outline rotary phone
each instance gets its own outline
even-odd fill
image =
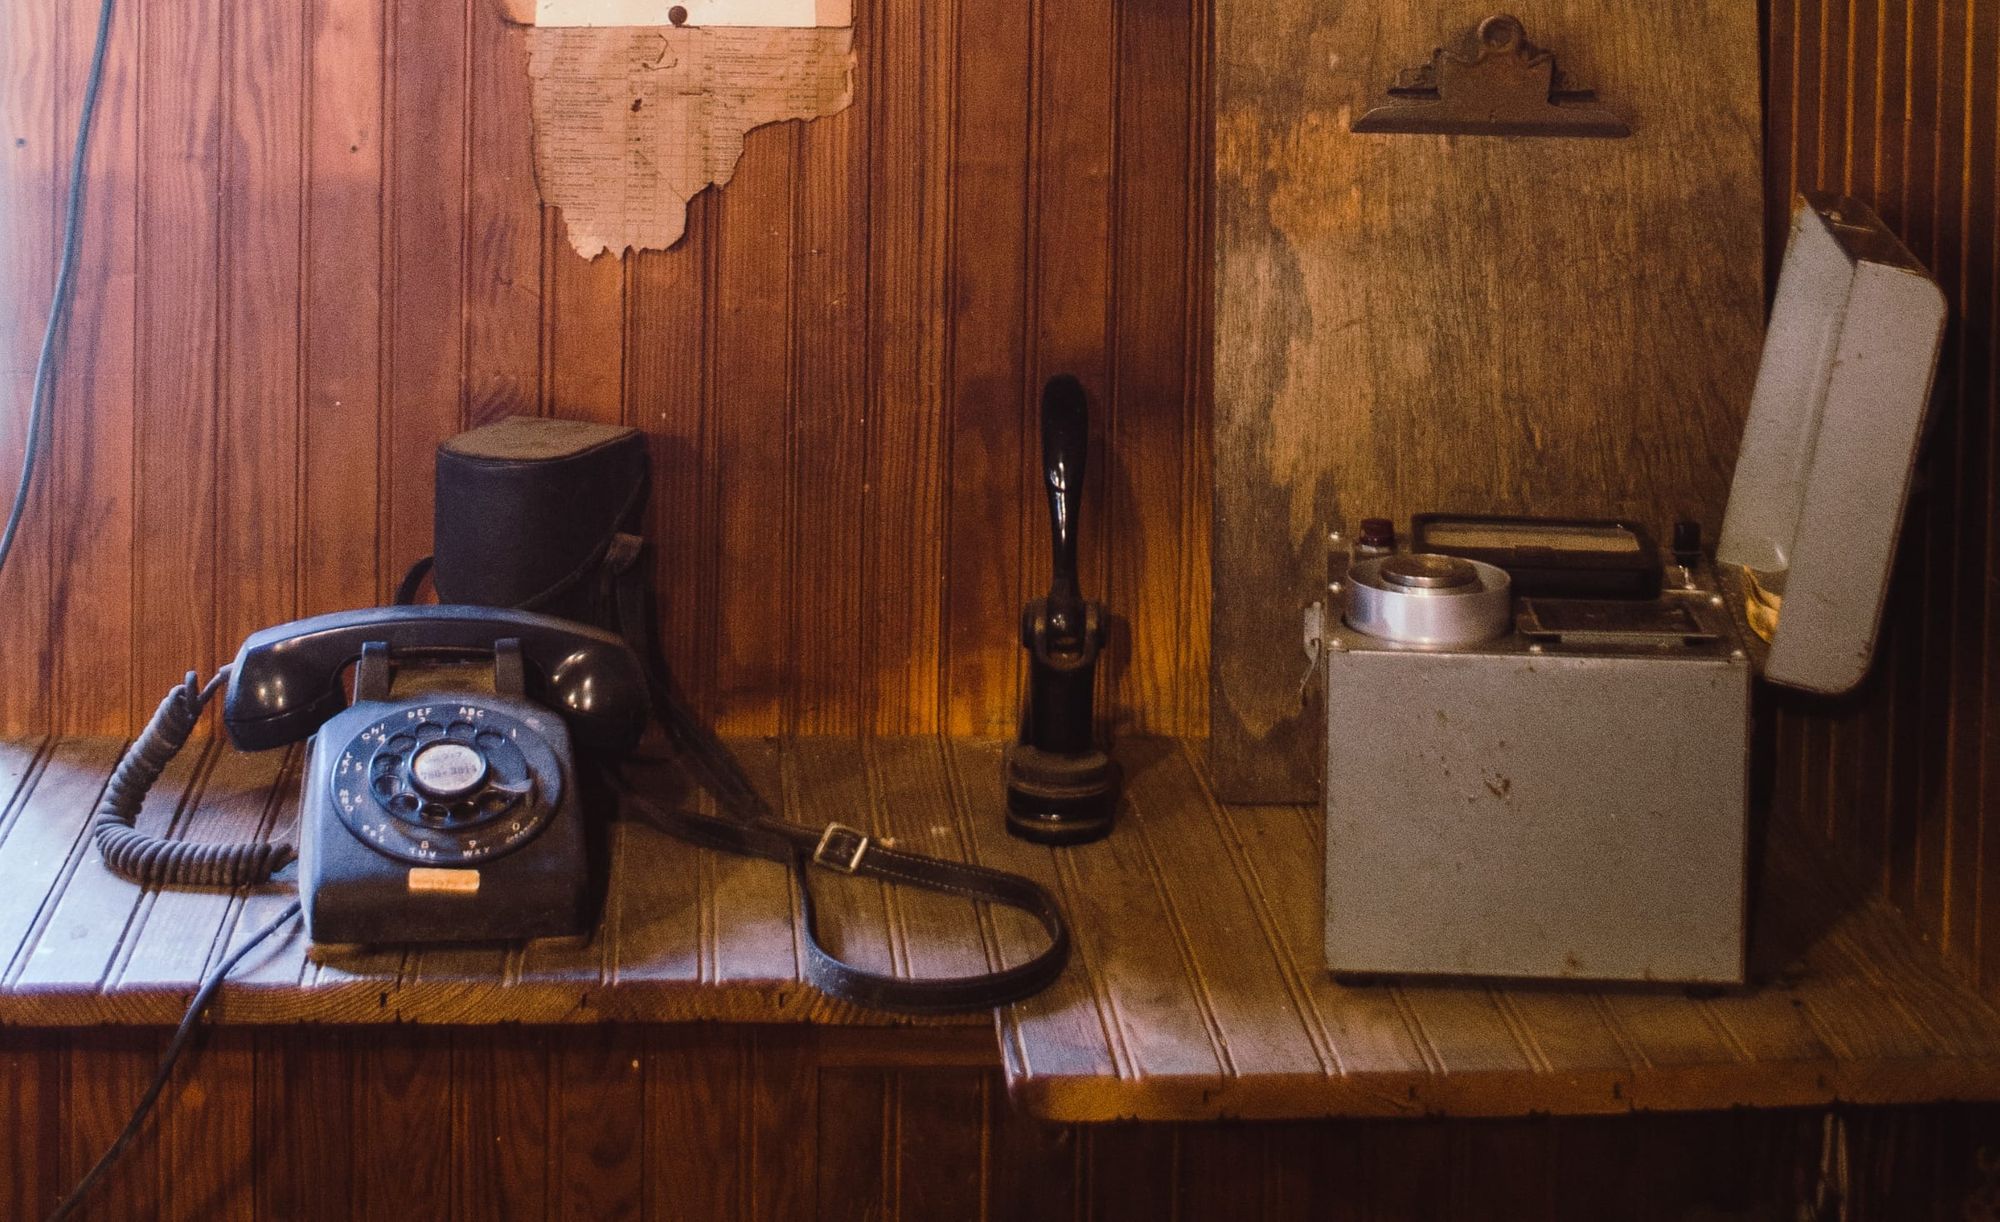
[[[589,626],[528,612],[471,606],[423,605],[348,611],[267,628],[246,638],[228,675],[222,720],[233,745],[250,752],[311,738],[300,807],[299,891],[308,931],[315,944],[435,943],[571,936],[588,933],[595,894],[584,775],[573,755],[617,756],[634,747],[648,719],[647,687],[639,661],[621,637]],[[143,881],[243,885],[287,864],[287,845],[212,845],[150,838],[131,827],[144,791],[186,737],[223,675],[197,691],[190,681],[170,695],[119,771],[100,808],[97,831],[109,865]],[[353,700],[344,695],[343,674],[353,666]]]

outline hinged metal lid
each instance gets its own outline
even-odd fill
[[[1945,318],[1946,302],[1929,274],[1866,204],[1826,193],[1797,200],[1750,413],[1737,463],[1717,557],[1722,566],[1741,566],[1778,609],[1763,673],[1775,683],[1824,694],[1843,693],[1859,683],[1870,663],[1926,411]]]

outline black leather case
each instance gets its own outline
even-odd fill
[[[441,602],[520,608],[594,624],[615,623],[603,605],[602,562],[618,533],[639,534],[650,482],[645,436],[637,429],[586,422],[515,416],[449,439],[437,449],[434,584]]]

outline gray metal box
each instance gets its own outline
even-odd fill
[[[1535,652],[1517,635],[1483,646],[1445,651],[1393,645],[1339,626],[1327,650],[1326,954],[1333,972],[1735,983],[1743,978],[1747,707],[1751,668],[1731,635],[1711,646],[1675,653]]]
[[[1944,301],[1921,266],[1864,205],[1834,196],[1799,200],[1719,550],[1727,599],[1712,572],[1686,573],[1664,596],[1704,622],[1700,634],[1635,646],[1586,630],[1531,641],[1521,626],[1479,645],[1403,645],[1356,631],[1340,619],[1341,597],[1309,614],[1307,636],[1326,664],[1326,954],[1334,972],[1731,983],[1744,979],[1748,707],[1753,670],[1785,685],[1833,694],[1857,683],[1871,660],[1944,321]],[[1769,647],[1743,626],[1744,574],[1753,574],[1776,622]]]

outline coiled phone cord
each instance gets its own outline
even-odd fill
[[[122,757],[99,802],[93,822],[93,835],[106,865],[121,876],[143,885],[179,885],[235,888],[263,882],[294,858],[293,846],[284,842],[210,843],[168,839],[139,831],[135,825],[145,797],[164,769],[184,746],[210,700],[229,679],[233,668],[224,665],[204,686],[192,670],[162,701],[145,730]]]

